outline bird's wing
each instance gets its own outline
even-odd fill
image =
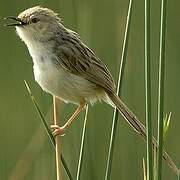
[[[56,51],[56,54],[58,58],[57,61],[61,67],[62,67],[67,71],[78,76],[81,76],[90,81],[105,89],[107,91],[114,92],[115,88],[114,80],[113,79],[108,69],[107,68],[99,58],[97,58],[93,52],[77,38],[72,38],[72,37],[65,40],[64,39],[64,43],[61,43],[61,44]]]

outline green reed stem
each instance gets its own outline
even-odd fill
[[[146,110],[146,119],[147,137],[147,180],[153,180],[153,160],[152,143],[152,128],[151,109],[151,72],[150,53],[150,0],[145,0],[145,92]]]
[[[162,179],[162,162],[163,144],[163,120],[164,102],[164,87],[165,61],[165,46],[166,28],[166,16],[167,0],[161,0],[161,13],[160,32],[160,40],[159,59],[159,74],[158,100],[158,142],[159,146],[157,156],[157,179],[160,180]]]
[[[119,75],[117,88],[117,92],[118,96],[120,95],[122,87],[122,83],[124,72],[127,55],[128,44],[129,36],[130,24],[132,12],[132,6],[133,0],[130,0],[129,3],[127,18],[124,37],[123,43],[123,47],[121,57],[121,61],[119,69]],[[117,124],[118,118],[118,114],[119,114],[117,109],[115,107],[114,111],[112,123],[111,132],[109,148],[108,152],[108,156],[106,166],[105,176],[105,180],[110,180],[112,165],[113,155],[114,149],[114,145],[116,134]]]
[[[31,91],[29,86],[25,80],[24,81],[24,82],[30,96],[34,106],[39,116],[41,121],[44,126],[46,133],[48,136],[52,145],[53,145],[54,150],[55,148],[55,140],[51,132],[51,130],[50,130],[46,121],[43,114],[42,113],[36,100]],[[63,167],[67,175],[69,180],[73,180],[73,178],[70,171],[64,158],[62,154],[61,155],[61,159]]]
[[[87,117],[88,115],[88,106],[87,104],[85,115],[83,129],[81,139],[80,151],[79,155],[78,166],[76,178],[76,180],[80,180],[81,176],[80,176],[81,174],[82,166],[84,151],[85,140],[86,132]]]

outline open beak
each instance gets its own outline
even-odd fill
[[[3,19],[9,19],[14,20],[17,22],[15,23],[5,24],[5,26],[22,26],[27,24],[20,19],[21,18],[10,16],[7,17]]]

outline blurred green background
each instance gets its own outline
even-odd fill
[[[15,28],[3,27],[5,20],[0,20],[0,79],[1,85],[0,92],[0,180],[49,180],[55,179],[54,151],[36,112],[25,87],[23,80],[27,80],[49,124],[52,122],[52,100],[51,96],[42,91],[34,80],[32,70],[32,62],[27,49],[17,36],[14,29]],[[128,4],[129,0],[55,0],[51,1],[45,0],[28,0],[24,1],[18,0],[0,0],[0,18],[12,15],[16,15],[23,10],[36,5],[41,5],[52,9],[59,13],[62,18],[65,25],[79,33],[86,44],[93,49],[100,58],[107,64],[115,79],[117,81],[120,58]],[[179,37],[180,21],[180,12],[179,14],[180,1],[176,0],[168,0],[167,16],[166,66],[165,89],[165,113],[172,112],[172,119],[165,145],[167,150],[177,165],[180,165],[180,133],[179,129],[180,125],[180,100],[180,52],[180,41]],[[144,78],[144,0],[134,1],[127,62],[123,84],[122,99],[144,123],[145,113]],[[81,176],[83,180],[103,180],[105,173],[105,168],[109,143],[113,109],[109,106],[103,103],[99,103],[89,108],[86,140],[85,145],[84,158]],[[146,156],[145,144],[127,124],[121,117],[119,122],[114,154],[114,159],[112,169],[112,180],[127,180],[131,179],[136,180],[143,179],[142,174],[142,158]],[[159,32],[160,22],[160,0],[153,0],[151,6],[151,41],[152,45],[151,49],[152,71],[152,99],[153,123],[154,133],[156,136],[157,118],[157,93],[158,71]],[[62,138],[62,151],[74,178],[77,170],[77,166],[84,113],[82,113]],[[66,121],[74,109],[73,105],[67,105],[62,103],[60,109],[61,113],[60,117],[62,122]],[[172,180],[177,178],[165,164],[163,167],[163,180]],[[64,180],[68,178],[64,174]]]

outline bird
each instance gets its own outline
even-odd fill
[[[26,9],[17,16],[10,16],[6,18],[16,21],[15,22],[7,25],[16,27],[16,31],[21,40],[26,44],[33,61],[33,68],[35,80],[45,92],[49,93],[67,103],[72,103],[78,106],[77,108],[68,121],[61,127],[54,125],[50,126],[54,129],[54,135],[57,136],[67,129],[78,115],[85,107],[88,103],[93,104],[98,101],[103,101],[113,107],[116,107],[120,113],[132,128],[146,141],[147,136],[145,127],[135,115],[125,104],[116,93],[116,88],[114,80],[110,72],[105,64],[101,60],[81,39],[77,33],[67,28],[62,22],[61,18],[51,9],[39,6]],[[163,157],[170,167],[177,173],[177,167],[167,153],[164,150]],[[152,141],[154,150],[157,150],[158,144],[155,138],[153,136]]]

